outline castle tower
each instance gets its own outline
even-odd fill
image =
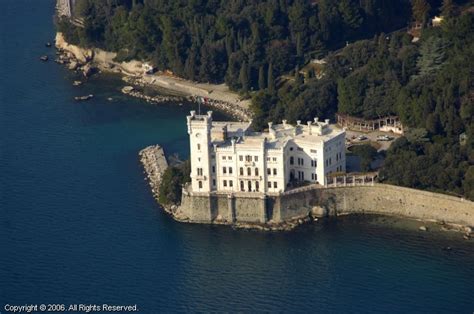
[[[211,192],[211,154],[212,148],[211,141],[212,111],[208,111],[206,115],[196,115],[196,111],[191,111],[189,116],[187,116],[187,124],[190,141],[191,174],[191,184],[193,192]]]

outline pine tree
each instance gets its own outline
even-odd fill
[[[262,65],[259,69],[259,77],[258,79],[259,89],[262,90],[266,88],[266,84],[264,71],[264,67]]]
[[[195,80],[195,74],[196,58],[195,54],[196,52],[194,48],[193,48],[189,51],[188,55],[187,59],[186,59],[184,71],[187,78],[191,80]]]
[[[414,19],[418,22],[422,23],[423,27],[426,26],[428,20],[429,14],[430,9],[431,11],[431,6],[428,4],[426,0],[412,0],[412,14]]]
[[[441,15],[445,18],[449,18],[453,16],[454,14],[454,5],[452,0],[443,0],[443,2],[441,8]]]
[[[268,77],[267,75],[268,81],[268,88],[269,92],[273,94],[275,91],[275,84],[273,74],[273,67],[271,63],[270,64],[268,68]]]
[[[244,92],[248,92],[249,88],[249,82],[248,67],[246,62],[244,61],[242,64],[240,71],[239,78],[240,83],[242,87],[242,91]]]
[[[296,38],[296,45],[297,55],[299,58],[303,57],[303,49],[302,38],[301,33],[297,33]]]

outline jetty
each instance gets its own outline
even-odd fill
[[[159,145],[153,145],[143,149],[139,152],[140,160],[144,168],[146,176],[146,179],[151,187],[152,193],[156,201],[159,202],[159,189],[162,179],[163,174],[168,167],[168,163],[166,158],[164,152],[163,148]]]

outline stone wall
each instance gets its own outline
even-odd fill
[[[252,223],[263,223],[267,222],[266,206],[267,202],[266,198],[259,196],[250,196],[240,197],[230,196],[223,194],[199,195],[191,195],[183,193],[181,205],[178,210],[179,217],[187,217],[189,221],[196,222],[207,223],[215,220],[220,222],[235,223],[233,222]]]
[[[307,189],[296,193],[286,193],[280,196],[263,198],[258,196],[236,196],[230,197],[226,195],[194,196],[184,193],[182,204],[179,210],[191,221],[200,222],[208,222],[217,221],[229,223],[282,223],[311,215],[320,217],[356,213],[370,213],[399,216],[425,220],[433,220],[469,226],[474,226],[474,202],[455,197],[407,188],[381,184],[376,184],[372,186],[362,186]]]
[[[354,213],[375,213],[393,215],[425,220],[433,220],[470,226],[474,226],[474,202],[467,200],[442,194],[401,187],[391,185],[377,184],[373,186],[343,187],[322,189],[318,191],[321,206],[326,209],[327,213],[332,215]]]

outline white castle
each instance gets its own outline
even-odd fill
[[[345,131],[340,129],[334,129],[329,126],[329,120],[321,121],[317,118],[304,124],[298,121],[296,127],[283,120],[281,124],[268,123],[268,132],[253,132],[249,129],[251,122],[213,122],[212,117],[212,111],[208,111],[206,115],[198,115],[192,110],[187,118],[188,133],[190,138],[191,186],[192,192],[212,193],[256,193],[272,195],[278,194],[302,183],[318,183],[322,185],[326,185],[326,176],[334,172],[344,172],[346,168],[345,143]]]

